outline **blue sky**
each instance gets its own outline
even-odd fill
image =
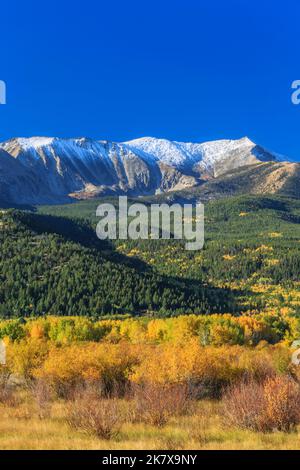
[[[222,138],[238,138],[245,135],[268,148],[300,160],[300,107],[291,104],[291,82],[300,78],[299,44],[300,16],[300,1],[279,2],[258,0],[197,1],[190,0],[92,1],[9,1],[1,4],[0,51],[0,79],[7,82],[7,105],[0,107],[0,141],[15,136],[43,135],[64,137],[81,136],[122,141],[143,136],[153,136],[185,141],[201,141]]]

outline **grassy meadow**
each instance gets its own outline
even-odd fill
[[[228,426],[224,423],[219,403],[214,401],[204,401],[198,404],[197,410],[191,416],[174,418],[162,429],[151,425],[126,423],[121,426],[118,436],[108,440],[99,438],[91,433],[87,433],[71,429],[67,422],[64,402],[58,401],[53,404],[51,416],[43,419],[38,418],[34,403],[23,395],[22,400],[17,406],[11,407],[0,405],[0,448],[4,450],[11,449],[49,449],[75,450],[98,449],[108,450],[125,449],[130,450],[134,449],[177,450],[192,449],[196,450],[215,449],[263,449],[267,450],[276,449],[299,449],[299,443],[300,435],[299,430],[289,433],[280,432],[260,433]]]

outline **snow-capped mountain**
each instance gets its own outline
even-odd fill
[[[193,171],[197,174],[205,173],[209,174],[213,177],[223,173],[232,168],[256,163],[259,161],[275,161],[277,157],[269,152],[258,146],[248,138],[245,137],[239,140],[221,140],[202,143],[185,143],[152,138],[143,138],[124,143],[131,151],[141,156],[150,159],[154,159],[167,165],[182,169]]]
[[[18,138],[0,143],[0,200],[20,204],[34,204],[66,202],[76,198],[85,198],[105,194],[147,195],[183,189],[203,184],[235,169],[264,162],[278,161],[277,155],[266,150],[254,143],[246,137],[239,140],[223,140],[201,143],[185,143],[147,137],[121,143],[105,141],[97,141],[85,138],[65,139],[42,137]]]

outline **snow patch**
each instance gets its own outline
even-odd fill
[[[32,137],[30,138],[18,138],[17,141],[18,143],[24,150],[28,150],[33,148],[36,149],[47,146],[51,145],[54,140],[54,138],[42,137]]]
[[[218,162],[224,159],[227,153],[238,149],[251,151],[257,145],[246,137],[238,140],[220,140],[201,143],[186,143],[174,141],[170,141],[165,139],[158,139],[150,137],[146,137],[122,143],[125,147],[145,158],[150,159],[155,159],[171,166],[175,166],[193,165],[200,162],[204,168],[208,169],[212,167]]]

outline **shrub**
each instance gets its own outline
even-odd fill
[[[74,401],[68,403],[67,408],[67,420],[70,426],[90,434],[93,434],[102,439],[111,439],[117,435],[122,420],[120,414],[117,400],[113,398],[107,399],[101,399],[92,387],[87,389],[79,393],[78,394]]]
[[[180,383],[193,384],[194,387],[206,391],[203,394],[211,396],[217,395],[223,386],[230,383],[242,374],[242,370],[239,366],[239,356],[242,352],[240,347],[236,346],[218,348],[209,346],[203,348],[196,337],[183,345],[169,344],[156,346],[155,349],[144,348],[140,362],[134,369],[131,379],[137,383],[154,383],[161,384]]]
[[[15,400],[12,387],[9,384],[9,377],[10,375],[7,370],[6,370],[0,366],[0,403],[4,404],[8,406],[14,406],[15,402]]]
[[[38,415],[40,419],[44,419],[50,417],[51,413],[52,403],[51,403],[53,396],[53,390],[50,384],[46,381],[42,379],[36,379],[31,385],[31,392],[35,402],[37,409]]]
[[[231,387],[224,396],[224,411],[226,422],[234,426],[255,431],[263,431],[263,422],[264,400],[263,385],[262,385],[252,380],[247,382],[242,382]]]
[[[135,412],[136,420],[145,422],[152,425],[160,427],[165,425],[172,416],[177,416],[186,414],[190,412],[192,407],[192,403],[186,386],[180,384],[172,385],[162,385],[150,383],[134,386]]]
[[[10,370],[13,373],[24,378],[25,380],[29,381],[33,378],[35,369],[42,365],[47,355],[50,346],[44,341],[36,339],[24,339],[18,342],[10,343],[7,349],[7,366]]]
[[[36,376],[45,379],[51,383],[58,394],[64,397],[69,395],[70,390],[87,382],[96,382],[101,385],[104,394],[108,396],[115,393],[118,388],[120,395],[123,388],[125,390],[128,381],[127,377],[137,360],[134,353],[131,352],[131,348],[120,345],[89,343],[75,344],[51,349],[43,365],[36,372]]]
[[[275,430],[289,432],[300,422],[300,388],[298,384],[290,378],[286,376],[276,376],[268,378],[264,383],[258,383],[252,380],[234,385],[226,394],[224,400],[224,412],[228,422],[233,425],[243,428],[261,432],[267,432]]]
[[[269,429],[275,429],[286,432],[291,431],[300,421],[300,388],[298,384],[290,378],[277,376],[278,377],[269,378],[264,385],[264,393],[266,413]]]

